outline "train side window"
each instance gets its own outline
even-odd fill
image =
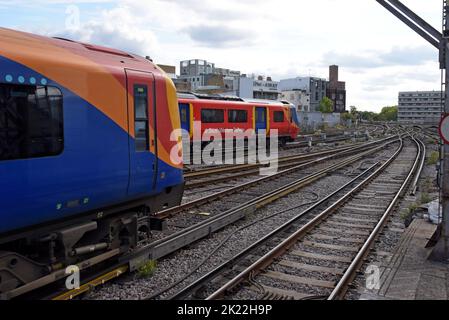
[[[280,111],[274,111],[274,122],[279,123],[284,122],[284,112]]]
[[[245,110],[228,110],[228,119],[229,123],[246,123],[248,120],[248,112]]]
[[[186,123],[187,121],[187,112],[185,108],[182,108],[181,111],[181,122]]]
[[[63,120],[63,96],[61,92],[58,88],[47,86],[41,86],[6,84],[0,83],[0,160],[9,160],[35,158],[60,155],[63,151],[64,145]]]
[[[202,123],[224,123],[224,110],[220,109],[202,109],[201,112],[201,119]]]
[[[143,85],[134,85],[134,100],[135,122],[135,151],[141,152],[149,150],[149,138],[148,131],[149,133],[148,118],[148,90],[147,86]]]

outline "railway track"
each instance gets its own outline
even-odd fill
[[[435,142],[439,143],[441,139],[438,134],[437,130],[426,129],[422,128],[422,134],[424,135]]]
[[[422,158],[426,155],[421,142],[413,138],[413,145],[405,147],[402,140],[399,148],[385,163],[377,163],[336,191],[293,218],[289,221],[218,267],[173,295],[170,299],[231,299],[236,297],[240,299],[327,299],[343,299],[348,287],[359,270],[375,241],[388,221],[389,217],[415,175],[419,175]],[[309,218],[307,222],[298,223],[305,217]],[[324,209],[320,209],[324,203],[328,206]]]
[[[238,179],[249,176],[256,175],[260,175],[260,168],[267,168],[268,164],[257,163],[253,164],[231,165],[226,166],[214,167],[208,169],[196,170],[183,174],[186,181],[185,189],[187,190],[199,188],[210,184],[214,184],[221,182],[227,182],[234,179]],[[345,151],[356,151],[362,149],[364,144],[360,144],[311,153],[295,155],[283,156],[278,159],[278,169],[285,169],[293,167],[297,165],[303,164],[312,159],[341,153]]]
[[[268,195],[264,198],[260,197],[262,198],[255,200],[259,203],[254,203],[255,207],[250,204],[243,208],[236,208],[236,210],[227,212],[224,216],[220,217],[217,223],[223,223],[223,219],[227,220],[231,218],[233,222],[237,222],[238,217],[235,216],[235,214],[241,215],[241,217],[247,217],[246,222],[251,216],[256,215],[256,211],[259,212],[258,210],[268,206],[268,204],[282,197],[286,197],[288,193],[293,193],[299,189],[292,188],[289,190],[279,190],[280,192],[276,192],[272,195]],[[209,235],[212,229],[214,231],[220,231],[221,229],[216,227],[214,224],[210,224],[204,225],[198,224],[192,227],[192,232],[191,236],[198,233],[198,231],[202,232],[205,235]],[[335,171],[340,171],[336,166],[332,168],[328,168],[332,171],[329,171],[327,180],[332,179],[329,175],[330,174]],[[340,162],[340,169],[345,168],[350,163],[346,161],[346,165]],[[161,246],[167,245],[167,239],[162,239]],[[133,284],[127,286],[141,286],[146,287],[145,283],[141,284]],[[184,274],[184,271],[181,272],[174,275],[175,279],[179,277],[180,274]],[[175,245],[179,238],[177,240],[176,237],[170,245]],[[249,210],[247,215],[241,213],[243,213],[241,209],[245,210]],[[304,188],[307,184],[304,184],[300,186],[299,185],[300,189]],[[385,149],[385,145],[384,145],[376,151]],[[337,173],[336,172],[337,176],[344,173]],[[259,218],[253,217],[257,220],[261,219]],[[308,184],[309,184],[314,181],[309,181]],[[290,212],[291,209],[285,210]],[[327,183],[323,181],[324,185]],[[257,213],[258,216],[261,213]],[[224,240],[226,242],[230,240]],[[272,217],[270,215],[268,218]]]
[[[290,177],[280,185],[275,188],[268,177],[261,178],[263,182],[270,181],[270,187],[257,195],[253,194],[240,204],[231,203],[229,209],[220,209],[213,215],[191,226],[183,226],[182,230],[173,233],[158,240],[146,243],[137,250],[129,254],[114,258],[114,254],[110,253],[109,259],[115,260],[107,268],[86,277],[85,279],[92,279],[83,284],[87,289],[119,276],[126,272],[136,270],[144,262],[150,260],[157,260],[215,232],[251,214],[256,210],[323,177],[334,171],[344,167],[372,154],[391,144],[396,143],[395,138],[390,137],[376,144],[367,144],[365,152],[362,148],[356,155],[350,156],[328,167],[304,176],[294,176],[290,173],[305,168],[304,164],[282,173]],[[73,298],[89,289],[65,292],[51,298],[66,299]],[[181,206],[184,210],[210,202],[211,198],[203,200],[187,206]],[[17,297],[17,292],[13,292],[5,297]],[[92,265],[92,262],[83,262],[79,266]],[[224,193],[213,196],[218,198],[223,197]],[[241,190],[247,190],[246,186]],[[170,216],[165,212],[166,217]]]
[[[312,168],[317,165],[327,165],[340,158],[356,154],[354,162],[368,153],[373,153],[382,148],[383,145],[394,140],[395,136],[390,137],[347,149],[339,151],[333,154],[321,156],[316,159],[305,162],[300,161],[299,163],[289,168],[268,176],[265,176],[226,188],[222,186],[222,191],[216,192],[203,196],[197,197],[182,205],[159,212],[156,217],[160,219],[166,219],[187,211],[191,216],[192,210],[208,203],[210,205],[201,212],[213,214],[216,212],[222,212],[234,206],[237,199],[234,197],[231,203],[226,197],[239,193],[240,202],[246,203],[250,199],[256,197],[256,195],[273,190],[292,181],[297,181],[299,177],[306,177],[302,170]],[[241,178],[241,174],[237,174],[233,178]],[[232,176],[226,179],[232,183]],[[206,193],[202,191],[199,195]]]
[[[310,145],[314,146],[321,143],[329,143],[327,144],[342,142],[352,140],[354,136],[355,131],[351,131],[344,134],[332,134],[328,135],[326,139],[322,139],[320,136],[317,140],[312,138],[317,136],[311,136],[312,140]],[[214,166],[206,165],[200,165],[196,166],[186,165],[184,168],[184,172],[186,177],[190,176],[195,177],[196,172],[206,171],[214,169],[221,169],[237,167],[240,165],[218,165]],[[306,139],[305,141],[297,141],[289,143],[280,147],[280,149],[285,151],[309,147],[309,143]],[[241,151],[246,158],[248,149],[246,148],[236,150],[236,149],[231,150],[230,152],[237,154]],[[367,136],[363,133],[359,135],[362,137]],[[208,169],[203,170],[204,166]],[[223,150],[223,153],[226,153],[226,150]]]
[[[352,139],[354,137],[351,135],[344,135],[342,136],[337,136],[324,139],[320,138],[320,139],[313,140],[309,143],[313,146],[321,143],[333,143],[347,141]],[[299,141],[297,142],[292,142],[287,144],[282,147],[285,150],[293,149],[298,148],[310,146],[308,141]]]

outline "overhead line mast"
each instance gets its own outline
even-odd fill
[[[440,69],[444,71],[445,75],[442,85],[444,89],[444,112],[441,117],[449,114],[449,81],[449,49],[448,45],[449,41],[449,25],[447,0],[443,0],[443,32],[441,33],[398,0],[375,0],[422,37],[433,46],[439,50]],[[440,173],[442,176],[441,182],[442,193],[441,200],[443,211],[441,229],[441,236],[431,255],[431,259],[445,262],[449,262],[449,144],[443,144],[443,157],[442,166]]]

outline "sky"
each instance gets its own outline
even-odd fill
[[[440,90],[440,73],[438,61],[438,51],[373,0],[155,0],[32,0],[0,0],[0,26],[50,36],[58,36],[80,41],[112,47],[153,58],[156,63],[174,65],[179,69],[179,60],[202,59],[215,63],[217,67],[239,70],[243,73],[270,76],[275,80],[301,76],[315,76],[328,78],[328,65],[335,64],[340,65],[340,80],[347,82],[347,106],[355,105],[359,110],[378,111],[383,107],[397,104],[399,91]],[[442,0],[403,0],[404,3],[440,31],[442,22]]]

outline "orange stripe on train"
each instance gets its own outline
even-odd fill
[[[89,59],[57,45],[47,38],[31,35],[16,31],[0,28],[0,55],[26,66],[62,85],[93,105],[109,117],[118,125],[127,132],[127,121],[126,108],[122,108],[126,103],[126,90],[113,74],[105,68]]]

